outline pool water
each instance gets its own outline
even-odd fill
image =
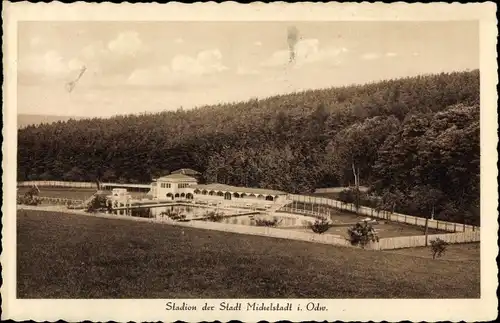
[[[227,209],[205,206],[171,205],[168,206],[154,207],[139,209],[133,209],[127,213],[128,215],[151,218],[155,218],[161,221],[167,221],[172,218],[169,215],[183,215],[185,220],[201,220],[210,212],[216,212],[226,217],[217,222],[223,223],[253,226],[257,226],[257,219],[266,220],[272,220],[276,219],[277,223],[276,227],[302,227],[307,226],[309,222],[314,222],[315,218],[307,216],[294,214],[280,213],[267,214],[263,212],[257,214],[247,215],[238,215],[250,212],[249,210],[232,208]]]

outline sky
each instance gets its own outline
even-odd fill
[[[372,82],[387,79],[433,73],[479,69],[479,26],[476,21],[434,22],[180,22],[149,22],[19,22],[18,29],[18,113],[93,117],[104,117],[119,114],[154,112],[228,102],[240,101],[303,90]],[[294,45],[295,61],[290,64],[287,31],[293,25],[298,31],[298,39]],[[68,91],[67,83],[76,79],[84,66],[85,71],[72,91]]]

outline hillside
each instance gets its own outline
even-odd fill
[[[20,114],[18,114],[17,122],[18,124],[18,129],[24,128],[28,126],[54,123],[59,121],[63,122],[67,121],[71,119],[78,120],[82,119],[83,117],[58,116],[48,115],[21,114]]]
[[[229,184],[271,188],[291,192],[311,192],[317,187],[342,186],[354,183],[353,167],[362,185],[374,187],[377,194],[384,197],[382,206],[422,216],[434,210],[437,217],[459,221],[479,222],[479,71],[472,71],[407,78],[357,86],[308,91],[237,103],[202,107],[192,110],[140,115],[119,116],[108,119],[71,120],[43,126],[29,126],[19,131],[18,180],[28,179],[101,180],[135,182],[149,182],[154,176],[180,168],[192,168],[202,172],[207,180]]]

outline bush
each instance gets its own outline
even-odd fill
[[[347,204],[354,203],[356,199],[356,193],[354,189],[348,188],[349,189],[345,189],[338,193],[338,200],[342,202]]]
[[[168,210],[166,211],[161,213],[162,216],[166,216],[175,221],[182,221],[186,219],[186,215],[181,213],[180,211],[176,211]]]
[[[348,228],[348,232],[350,239],[351,244],[355,246],[360,246],[363,248],[370,242],[378,242],[379,238],[377,235],[375,230],[371,224],[365,221],[356,224],[350,228]]]
[[[138,217],[146,218],[150,218],[154,217],[150,209],[148,208],[139,208],[137,209],[131,209],[131,216]]]
[[[205,220],[207,220],[213,222],[221,222],[224,217],[222,213],[214,211],[208,211],[204,216]]]
[[[325,232],[330,228],[330,224],[326,218],[320,218],[322,219],[317,219],[314,223],[310,223],[309,226],[310,229],[315,233],[321,234]]]
[[[42,202],[42,201],[39,197],[35,196],[30,196],[27,195],[23,196],[18,196],[17,199],[17,204],[24,205],[36,206],[41,204]]]
[[[274,220],[259,219],[255,219],[256,226],[277,227],[276,226],[278,225],[283,221],[276,218],[272,219]]]
[[[436,257],[440,257],[445,253],[448,243],[447,243],[439,238],[433,239],[435,240],[430,241],[431,245],[431,250],[433,257],[433,259],[436,259]]]
[[[95,195],[93,199],[90,202],[87,207],[87,212],[92,213],[94,213],[104,211],[108,209],[106,197],[101,195]]]
[[[24,196],[18,196],[17,199],[17,204],[26,205],[36,206],[41,204],[42,200],[38,197],[39,193],[39,192],[38,188],[34,187],[31,188],[31,189],[24,194]]]

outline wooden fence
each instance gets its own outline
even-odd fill
[[[35,185],[39,187],[45,187],[68,188],[86,188],[97,189],[97,184],[93,182],[81,182],[59,181],[23,181],[17,183],[17,187],[31,187]],[[151,188],[149,184],[135,184],[113,183],[101,183],[101,187],[104,187],[109,189],[113,188],[117,188],[124,187],[122,188],[141,189],[143,190]]]
[[[57,181],[24,181],[22,182],[18,182],[17,185],[19,187],[31,187],[35,185],[39,187],[51,187],[72,188],[93,188],[97,189],[97,185],[96,183],[86,182],[77,182]]]
[[[320,216],[325,216],[329,215],[321,211],[321,206],[333,208],[375,218],[383,219],[395,222],[425,227],[426,218],[419,217],[385,211],[379,211],[372,208],[361,206],[356,210],[355,204],[341,202],[341,201],[320,197],[297,195],[291,194],[287,197],[291,200],[300,203],[311,205],[311,210],[306,208],[303,210],[309,212],[304,214]],[[464,224],[432,219],[428,219],[428,227],[434,229],[450,232],[469,232],[479,231],[479,227]],[[293,202],[292,205],[287,207],[293,207]]]
[[[406,248],[418,247],[422,247],[426,246],[426,238],[424,234],[419,236],[410,236],[386,238],[380,239],[379,242],[374,243],[369,246],[369,249],[376,250],[382,250]],[[465,232],[450,233],[442,234],[438,234],[428,235],[427,240],[429,247],[431,241],[438,238],[450,244],[461,243],[480,242],[480,231],[467,231]]]

